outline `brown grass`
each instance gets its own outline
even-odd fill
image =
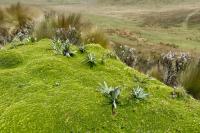
[[[144,18],[143,21],[142,25],[140,26],[159,26],[165,28],[171,27],[174,26],[182,26],[182,25],[184,22],[188,14],[192,12],[194,10],[189,9],[185,10],[181,9],[177,10],[157,12],[152,12],[148,14],[143,15],[142,17]]]
[[[0,8],[0,25],[1,23],[4,19],[4,13],[3,9]]]
[[[193,96],[198,99],[200,99],[200,61],[198,62],[194,61],[196,62],[192,62],[190,66],[187,69],[181,76],[181,82],[184,87],[187,91],[189,93]]]
[[[153,77],[162,82],[163,82],[163,76],[164,78],[163,73],[162,71],[158,69],[157,65],[153,67],[146,73]]]
[[[84,33],[83,38],[85,44],[92,43],[100,44],[102,47],[107,48],[109,45],[109,41],[107,37],[104,32],[99,29],[95,27],[96,28],[92,28],[90,31],[86,31],[86,33]]]
[[[33,20],[33,17],[30,9],[27,7],[19,3],[15,4],[13,4],[8,8],[6,10],[13,22],[14,21],[16,22],[18,27],[22,27],[29,23],[29,22]]]
[[[35,26],[34,31],[33,33],[35,37],[39,40],[41,39],[48,38],[52,39],[55,33],[55,24],[53,20],[51,19],[44,19]]]

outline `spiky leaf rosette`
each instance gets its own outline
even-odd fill
[[[70,57],[70,44],[68,40],[67,40],[63,43],[62,43],[61,47],[63,55],[69,57]]]
[[[106,82],[104,80],[103,84],[100,84],[100,91],[102,94],[109,95],[110,93],[113,89],[113,88],[108,86]]]
[[[104,82],[103,84],[100,84],[100,92],[110,99],[111,100],[113,109],[116,109],[117,107],[117,106],[116,102],[119,96],[121,91],[120,90],[118,87],[109,87],[105,81]]]
[[[145,93],[144,89],[138,86],[137,88],[133,89],[132,94],[135,99],[141,100],[145,100],[149,95],[148,93]]]
[[[91,68],[95,66],[97,65],[95,64],[97,64],[95,55],[91,53],[89,53],[88,55],[87,53],[86,60],[85,58],[84,62],[87,63],[90,67]]]
[[[85,53],[86,51],[86,49],[84,45],[81,45],[79,48],[80,53]]]
[[[117,108],[116,101],[117,100],[119,95],[120,95],[120,89],[118,88],[113,89],[115,90],[110,91],[110,95],[112,100],[113,107],[116,109]]]
[[[61,40],[57,39],[59,40],[55,39],[54,39],[52,43],[53,44],[51,44],[55,54],[62,54],[63,50],[62,52],[62,44]]]

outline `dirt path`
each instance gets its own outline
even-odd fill
[[[188,23],[191,17],[192,17],[200,12],[200,9],[197,9],[192,12],[193,13],[188,14],[188,15],[183,23],[183,28],[184,26],[187,30],[188,28]]]

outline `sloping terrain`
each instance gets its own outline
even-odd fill
[[[140,5],[167,5],[178,4],[189,3],[200,2],[197,0],[98,0],[99,2],[103,2],[117,4],[131,4],[135,5],[133,4]]]
[[[129,4],[134,5],[157,5],[155,6],[162,5],[170,5],[177,4],[192,3],[196,3],[200,1],[198,0],[31,0],[33,1],[27,0],[1,0],[0,3],[9,3],[20,2],[24,3],[39,4],[77,4],[81,3],[98,4],[120,4],[125,5]]]
[[[173,89],[128,67],[116,59],[107,59],[105,66],[99,63],[94,68],[90,68],[87,64],[83,63],[86,54],[77,53],[75,57],[69,58],[59,55],[55,55],[51,49],[50,40],[42,40],[32,45],[21,46],[14,49],[0,50],[0,133],[17,132],[35,132],[39,133],[54,132],[56,133],[67,132],[120,132],[199,132],[200,120],[200,106],[199,102],[189,97],[185,99],[181,98],[173,99],[170,94]],[[104,80],[111,86],[119,86],[122,92],[119,100],[120,102],[116,111],[116,115],[112,115],[110,101],[98,91],[99,83],[103,83]],[[146,101],[136,102],[130,95],[133,88],[139,86],[143,87],[150,95]],[[86,46],[88,52],[94,53],[98,60],[108,51],[97,45],[91,44]]]

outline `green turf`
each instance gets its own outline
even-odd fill
[[[108,59],[105,65],[100,64],[99,60],[107,51],[98,45],[91,44],[86,46],[88,52],[94,53],[98,60],[98,65],[91,69],[88,65],[83,63],[86,54],[77,53],[76,57],[69,58],[59,55],[55,55],[51,49],[50,40],[42,40],[32,45],[21,46],[14,49],[0,50],[0,127],[0,133],[44,133],[83,132],[136,132],[140,133],[147,132],[151,132],[155,133],[160,132],[200,132],[200,106],[199,102],[191,98],[183,99],[172,99],[170,95],[172,89],[157,81],[147,77],[131,68],[128,67],[116,59]],[[112,86],[120,86],[122,91],[119,101],[120,101],[115,116],[112,115],[111,106],[108,99],[98,92],[99,83],[101,83],[105,81]],[[133,100],[130,95],[132,88],[141,85],[150,96],[147,100],[139,103]]]

